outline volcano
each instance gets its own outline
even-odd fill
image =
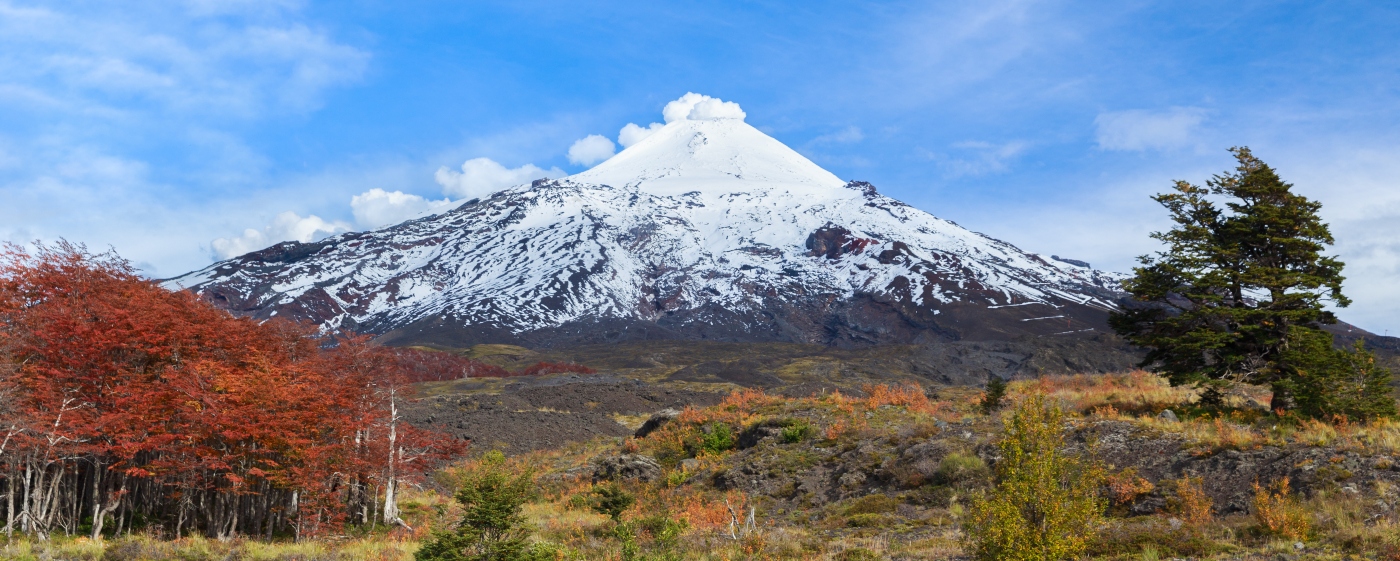
[[[592,169],[557,180],[543,179],[463,202],[449,211],[369,232],[347,233],[311,243],[285,242],[166,281],[167,287],[189,290],[233,312],[257,318],[286,317],[313,322],[328,330],[345,329],[376,334],[387,343],[460,347],[487,342],[549,347],[653,339],[695,339],[744,342],[800,342],[842,347],[895,343],[1001,340],[1105,333],[1107,314],[1120,302],[1119,275],[1094,270],[1085,263],[1033,254],[882,195],[869,183],[842,180],[739,118],[677,119]]]

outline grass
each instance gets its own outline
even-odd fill
[[[539,496],[523,510],[538,540],[559,546],[561,559],[622,560],[622,550],[611,520],[588,507],[593,481],[564,475],[601,454],[639,453],[657,457],[665,472],[656,482],[623,484],[638,500],[621,518],[635,522],[645,559],[778,560],[951,559],[961,556],[959,527],[971,499],[988,488],[990,475],[978,455],[998,434],[1001,412],[982,413],[976,388],[938,388],[938,399],[913,384],[865,385],[860,393],[834,391],[803,398],[785,398],[754,390],[735,391],[714,407],[688,409],[644,439],[603,438],[509,458],[510,469],[535,469]],[[1259,388],[1244,388],[1229,396],[1226,407],[1210,410],[1197,407],[1191,390],[1171,387],[1151,373],[1136,372],[1104,376],[1058,376],[1010,383],[1007,401],[1040,392],[1062,404],[1076,426],[1106,421],[1129,423],[1149,435],[1175,437],[1203,454],[1230,449],[1247,450],[1266,446],[1327,448],[1328,454],[1356,453],[1379,465],[1400,455],[1400,423],[1388,420],[1365,423],[1303,421],[1274,417],[1265,408],[1269,395]],[[1216,559],[1297,554],[1292,539],[1270,530],[1253,515],[1214,515],[1198,481],[1176,475],[1152,482],[1133,470],[1112,471],[1106,487],[1115,505],[1089,552],[1095,559]],[[438,472],[431,487],[408,492],[403,509],[416,534],[401,531],[297,543],[221,542],[196,538],[167,542],[139,536],[98,543],[66,537],[42,544],[22,539],[0,546],[0,559],[58,559],[203,559],[381,561],[407,560],[429,530],[447,528],[459,514],[447,495],[478,462],[471,458]],[[1308,559],[1400,559],[1400,516],[1373,514],[1377,496],[1400,501],[1400,482],[1352,481],[1356,494],[1333,488],[1271,500],[1286,516],[1306,516]],[[748,429],[771,427],[775,436],[744,450],[714,445],[713,426],[729,426],[735,445]],[[816,472],[835,480],[857,471],[865,475],[835,489],[841,497],[821,497],[801,479]],[[1160,515],[1132,516],[1126,505],[1153,492],[1170,504]],[[917,445],[935,444],[943,451],[924,462],[903,455]],[[679,522],[683,530],[670,538],[661,535],[656,519]],[[744,513],[755,510],[755,528],[746,530],[742,513],[731,536],[731,512]],[[1181,421],[1163,421],[1158,415],[1171,408]],[[774,480],[768,488],[733,482]],[[631,426],[643,418],[618,416],[617,421]]]
[[[219,541],[202,538],[185,538],[178,540],[160,540],[146,536],[137,535],[97,542],[84,538],[59,538],[49,542],[39,542],[22,539],[0,546],[0,554],[4,559],[18,561],[48,561],[58,559],[76,561],[158,561],[167,559],[185,561],[220,561],[233,559],[244,561],[409,561],[418,547],[417,541],[392,539],[384,537],[330,541],[278,542],[269,543],[243,540]]]
[[[1126,421],[1158,432],[1180,435],[1203,452],[1256,449],[1265,446],[1297,445],[1334,448],[1369,455],[1400,455],[1400,420],[1381,419],[1360,423],[1337,419],[1332,422],[1274,416],[1266,410],[1270,395],[1267,388],[1242,386],[1226,397],[1226,407],[1211,409],[1197,407],[1195,391],[1181,387],[1172,387],[1162,378],[1147,372],[1138,371],[1124,374],[1049,376],[1034,380],[1012,382],[1009,392],[1011,399],[1037,392],[1059,401],[1065,408],[1090,418]],[[1179,422],[1163,420],[1157,416],[1168,408],[1178,415]]]

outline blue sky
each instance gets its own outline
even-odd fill
[[[1306,194],[1322,201],[1348,269],[1347,291],[1357,302],[1341,316],[1377,332],[1400,330],[1400,138],[1400,8],[1378,2],[817,2],[262,2],[29,3],[0,1],[0,238],[15,241],[63,238],[116,249],[155,276],[172,276],[204,265],[220,255],[278,241],[370,227],[508,178],[583,171],[568,155],[574,142],[594,133],[615,141],[623,124],[661,121],[662,106],[689,91],[740,103],[750,122],[844,178],[872,181],[886,194],[1029,250],[1083,259],[1103,269],[1128,270],[1135,256],[1155,249],[1146,234],[1166,226],[1163,212],[1147,198],[1180,178],[1200,182],[1231,165],[1227,147],[1246,144]]]

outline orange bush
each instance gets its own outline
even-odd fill
[[[1226,448],[1242,449],[1258,447],[1260,444],[1258,435],[1249,429],[1226,421],[1222,418],[1216,418],[1213,422],[1219,445]]]
[[[896,386],[882,384],[862,386],[862,390],[866,392],[865,406],[869,409],[876,409],[883,405],[899,406],[904,407],[911,412],[925,414],[932,414],[941,409],[942,404],[931,402],[922,388],[915,384],[908,383]]]
[[[767,395],[762,389],[746,388],[733,391],[721,401],[718,408],[733,411],[751,412],[757,408],[774,404],[782,400],[781,397]]]
[[[844,395],[838,389],[827,395],[822,399],[834,406],[839,410],[849,415],[854,415],[855,400]]]
[[[1186,525],[1193,528],[1203,528],[1210,524],[1214,521],[1213,512],[1213,501],[1204,491],[1201,478],[1184,477],[1177,482],[1175,493],[1175,503],[1176,511]]]
[[[834,441],[847,432],[847,425],[845,419],[838,419],[836,422],[830,425],[825,429],[823,434],[825,439],[829,441]]]
[[[1284,477],[1268,487],[1261,487],[1256,481],[1253,485],[1254,493],[1253,505],[1255,519],[1263,530],[1272,535],[1298,540],[1306,538],[1311,526],[1309,514],[1295,498],[1290,496],[1289,477]]]
[[[1109,475],[1106,480],[1110,493],[1110,498],[1114,504],[1123,505],[1131,502],[1137,498],[1152,491],[1156,488],[1152,483],[1137,475],[1137,468],[1128,468],[1118,473]]]

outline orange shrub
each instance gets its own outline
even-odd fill
[[[1177,481],[1174,504],[1176,512],[1187,526],[1197,529],[1206,527],[1214,521],[1213,512],[1213,501],[1204,491],[1201,478],[1184,477]]]
[[[850,415],[854,415],[855,400],[844,395],[838,389],[829,394],[824,396],[823,400],[831,404],[841,411]]]
[[[1261,487],[1256,481],[1253,485],[1254,493],[1253,505],[1254,517],[1261,527],[1267,534],[1298,540],[1306,538],[1311,526],[1309,514],[1295,498],[1290,496],[1289,478],[1284,477],[1268,487]]]
[[[1114,504],[1121,505],[1129,503],[1141,496],[1153,491],[1155,487],[1152,483],[1137,475],[1137,468],[1128,468],[1118,473],[1110,475],[1106,478],[1110,497]]]
[[[1260,444],[1258,435],[1248,428],[1228,422],[1221,418],[1215,418],[1214,425],[1218,445],[1225,448],[1241,449],[1258,447]]]
[[[1047,376],[1033,380],[1013,382],[1009,388],[1011,393],[1023,395],[1037,393],[1066,403],[1070,409],[1081,412],[1091,411],[1097,407],[1109,405],[1120,411],[1141,414],[1176,406],[1189,400],[1194,393],[1189,389],[1182,387],[1174,388],[1160,376],[1144,371],[1134,371],[1127,374]]]
[[[781,397],[767,395],[762,389],[747,388],[733,391],[720,402],[719,408],[731,411],[741,411],[750,412],[757,408],[773,404],[782,401]]]
[[[883,405],[900,406],[904,407],[911,412],[927,414],[932,414],[938,410],[942,404],[931,402],[921,387],[911,383],[907,383],[899,386],[893,386],[884,384],[863,386],[862,390],[868,393],[864,403],[868,409],[876,409]]]
[[[845,419],[838,419],[836,422],[830,425],[825,429],[823,434],[825,439],[829,441],[834,441],[847,432],[847,425]]]

